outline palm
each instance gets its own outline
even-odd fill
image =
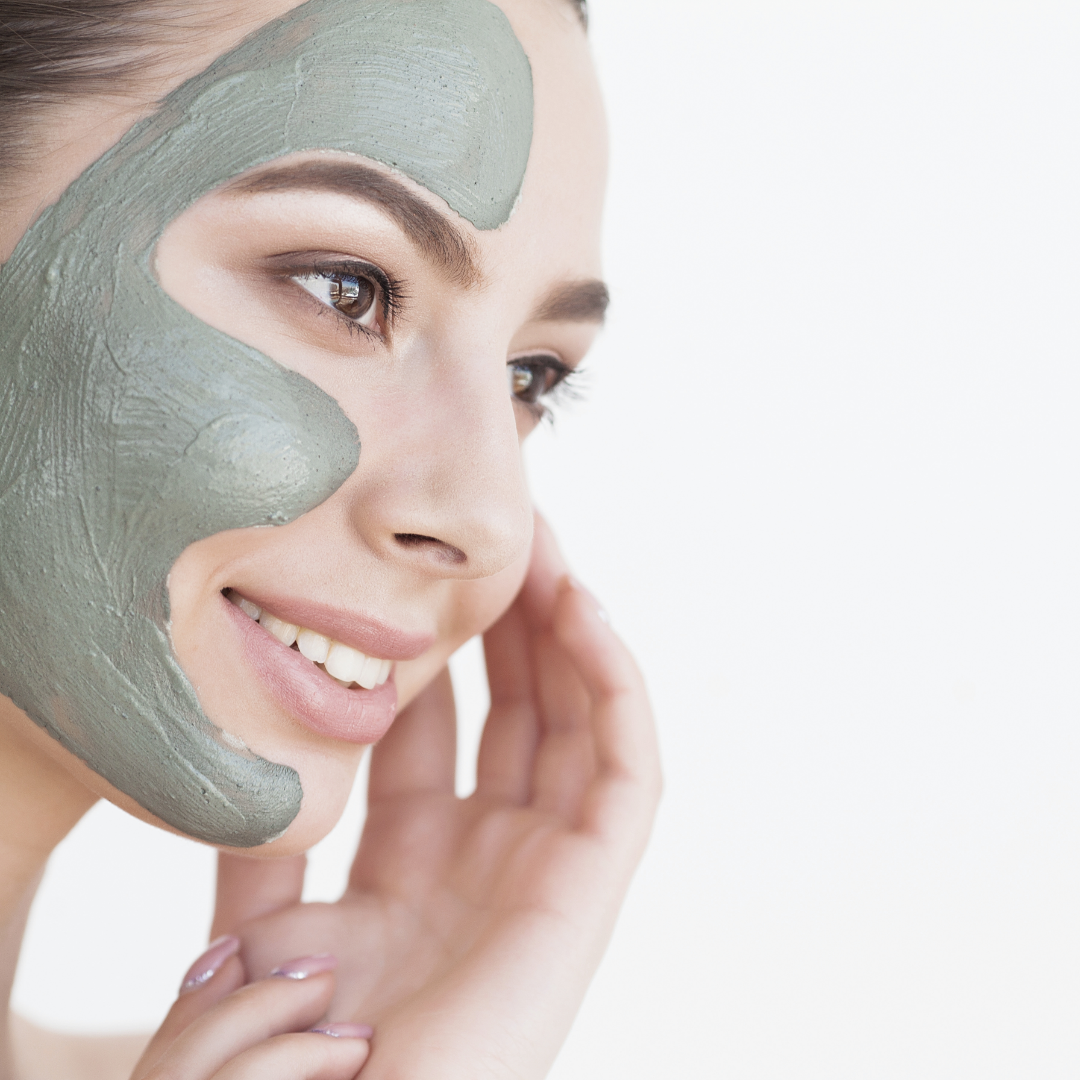
[[[364,1077],[380,1073],[380,1062],[411,1063],[411,1075],[423,1075],[429,1048],[436,1048],[432,1076],[485,1076],[481,1060],[491,1059],[490,1075],[540,1075],[561,1039],[600,953],[647,833],[655,802],[655,760],[647,709],[629,661],[593,672],[567,645],[583,628],[580,593],[559,594],[557,555],[551,543],[535,560],[523,593],[485,639],[492,703],[478,760],[476,793],[463,801],[454,795],[455,734],[452,691],[445,671],[400,717],[372,755],[367,821],[345,895],[337,904],[291,904],[242,925],[249,974],[259,976],[285,957],[332,950],[341,961],[331,1018],[373,1022],[379,1035]]]

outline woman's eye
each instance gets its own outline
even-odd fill
[[[515,399],[528,405],[535,405],[571,373],[571,369],[555,357],[542,356],[525,358],[511,361],[508,365],[508,374],[511,393]]]
[[[364,327],[373,328],[378,324],[380,289],[374,281],[361,275],[336,272],[328,272],[295,276],[291,279],[326,305],[333,308],[352,321]]]

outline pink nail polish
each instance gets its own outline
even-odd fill
[[[319,1033],[338,1038],[370,1039],[373,1035],[373,1029],[370,1025],[350,1023],[329,1023],[310,1029],[311,1033]]]
[[[237,937],[229,935],[217,938],[193,964],[184,976],[179,992],[181,995],[198,988],[210,980],[225,961],[238,952],[241,943]]]
[[[337,958],[329,953],[323,953],[291,960],[275,968],[269,973],[273,977],[280,977],[301,980],[337,968]]]

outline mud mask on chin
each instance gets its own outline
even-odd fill
[[[186,546],[225,529],[287,523],[321,503],[346,480],[358,463],[358,433],[334,401],[305,379],[200,322],[165,294],[152,277],[152,250],[166,225],[201,196],[253,166],[300,150],[333,149],[371,157],[409,175],[482,230],[506,221],[521,187],[532,136],[532,84],[528,60],[502,12],[485,0],[313,0],[264,28],[168,96],[160,109],[87,170],[26,234],[0,276],[0,689],[61,744],[159,819],[199,840],[239,847],[257,846],[283,833],[300,808],[302,792],[297,772],[240,749],[206,718],[170,647],[167,575]]]

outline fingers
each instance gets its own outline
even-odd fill
[[[238,1055],[214,1076],[214,1080],[352,1080],[369,1055],[369,1043],[364,1039],[334,1037],[319,1033],[279,1035]]]
[[[148,1052],[133,1075],[138,1080],[208,1080],[229,1067],[235,1080],[259,1075],[252,1071],[235,1072],[237,1060],[254,1048],[278,1036],[309,1029],[326,1013],[333,991],[333,957],[307,957],[282,966],[275,975],[220,997],[225,971],[211,977],[204,986],[180,997],[155,1040],[158,1052],[152,1058]],[[317,1066],[339,1060],[321,1051],[322,1040],[336,1041],[324,1035],[310,1036]],[[283,1044],[280,1052],[297,1076],[323,1077],[323,1072],[296,1070],[295,1052]],[[190,1011],[193,1005],[204,1010],[175,1034],[174,1014]],[[211,986],[218,995],[217,1001],[209,1001]],[[352,1073],[343,1072],[343,1080],[351,1080]],[[257,1055],[260,1066],[266,1064],[265,1059]]]
[[[625,787],[625,797],[637,799],[642,815],[651,818],[659,783],[655,737],[642,679],[627,650],[599,616],[596,602],[567,576],[565,562],[545,521],[537,514],[529,572],[517,602],[485,637],[492,708],[481,745],[477,790],[482,794],[502,796],[520,804],[528,800],[539,811],[555,814],[575,826],[581,823],[583,800],[599,774],[609,783],[607,803],[616,798],[611,782],[637,777]],[[626,708],[610,710],[612,696],[625,695]]]
[[[515,635],[503,634],[492,642],[489,670],[493,707],[489,721],[492,732],[491,771],[508,789],[513,776],[512,794],[530,799],[535,808],[576,825],[582,796],[595,774],[589,699],[571,661],[553,635],[553,621],[567,565],[545,520],[537,513],[529,571],[515,609],[519,612]],[[504,704],[503,715],[495,707]]]
[[[537,512],[535,516],[533,544],[528,573],[522,588],[521,597],[527,620],[534,630],[550,626],[559,592],[559,583],[569,569],[559,549],[554,534],[543,517]]]
[[[477,765],[477,792],[482,796],[502,799],[523,806],[531,798],[534,757],[539,737],[539,728],[533,672],[532,642],[521,603],[517,601],[484,636],[484,651],[490,694],[490,709],[481,740]]]
[[[448,670],[444,669],[398,717],[388,732],[373,749],[369,776],[368,797],[369,805],[401,796],[422,793],[453,794],[455,789],[456,725],[453,691]]]
[[[478,789],[521,803],[528,799],[534,750],[537,742],[536,716],[531,704],[536,700],[529,679],[529,632],[551,619],[559,576],[566,570],[550,530],[537,514],[533,553],[522,597],[485,636],[485,649],[492,700],[489,722],[485,727],[478,766]],[[452,684],[445,670],[400,716],[372,753],[368,793],[369,805],[402,795],[423,792],[453,794],[456,758],[456,729]]]
[[[595,774],[594,735],[590,725],[591,701],[570,657],[550,631],[538,636],[535,647],[539,708],[542,735],[535,758],[533,781],[533,806],[540,811],[557,815],[572,825],[578,825],[582,799]]]
[[[139,1078],[150,1065],[158,1060],[164,1052],[191,1023],[227,996],[244,985],[246,978],[245,971],[239,957],[240,940],[231,936],[218,939],[192,964],[182,981],[178,997],[162,1024],[145,1049],[133,1075]]]
[[[218,859],[215,909],[210,938],[235,933],[245,922],[293,905],[301,900],[307,858],[303,855],[283,858],[260,859],[219,852]]]
[[[589,699],[588,711],[597,775],[586,794],[582,809],[582,826],[608,836],[636,834],[642,844],[647,836],[661,789],[658,746],[652,713],[642,677],[630,653],[602,617],[594,599],[568,577],[560,583],[554,613],[554,637],[564,651]]]
[[[501,798],[521,806],[536,798],[536,762],[547,733],[541,721],[541,689],[544,681],[538,669],[537,642],[550,627],[560,577],[566,574],[566,565],[551,531],[540,514],[536,513],[530,564],[521,592],[507,613],[485,634],[484,645],[491,700],[491,705],[481,744],[477,769],[477,793],[483,797]],[[544,798],[542,802],[563,804],[564,800]]]

